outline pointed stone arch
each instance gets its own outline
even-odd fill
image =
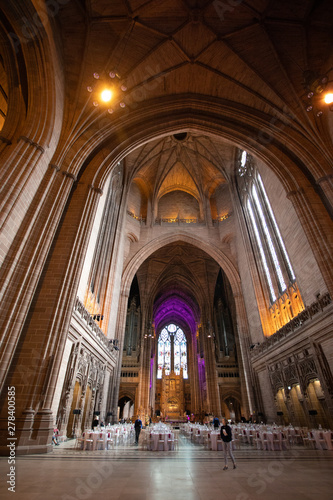
[[[229,280],[234,293],[235,294],[241,293],[240,277],[236,268],[229,258],[218,248],[214,245],[210,244],[202,239],[181,231],[172,235],[166,235],[154,239],[142,247],[132,258],[127,264],[124,270],[122,278],[122,288],[121,292],[128,295],[132,281],[137,270],[148,257],[157,250],[165,245],[179,241],[192,245],[199,248],[208,254],[212,259],[216,261],[225,272]]]

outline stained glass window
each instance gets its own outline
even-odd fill
[[[158,380],[162,378],[163,367],[165,370],[165,374],[169,375],[172,368],[177,376],[183,368],[183,378],[188,378],[187,363],[187,343],[185,335],[182,329],[174,324],[170,324],[161,331],[158,339],[157,376]]]

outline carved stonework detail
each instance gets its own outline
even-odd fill
[[[291,385],[299,382],[297,370],[295,365],[289,365],[288,367],[284,369],[285,378],[287,385]]]
[[[279,389],[285,386],[285,383],[282,371],[278,370],[272,371],[271,369],[270,372],[270,377],[272,386],[274,390],[274,394]]]
[[[312,358],[307,358],[299,363],[299,368],[304,382],[308,382],[311,378],[319,378],[318,373],[315,362]]]

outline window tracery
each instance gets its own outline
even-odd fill
[[[181,328],[172,323],[162,329],[158,339],[158,343],[157,347],[158,351],[157,368],[157,378],[162,379],[163,368],[165,370],[165,374],[168,376],[173,368],[176,375],[179,375],[182,368],[183,374],[183,378],[188,378],[187,365],[187,343],[185,335]]]
[[[254,160],[247,152],[244,156],[244,151],[239,151],[237,170],[238,174],[238,186],[245,217],[248,223],[249,236],[253,246],[257,269],[267,301],[270,327],[266,325],[267,321],[263,320],[265,334],[272,334],[303,310],[304,306],[296,282],[296,277],[271,206],[261,177],[256,168]]]

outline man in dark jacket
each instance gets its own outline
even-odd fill
[[[222,425],[220,431],[222,442],[224,454],[225,465],[223,469],[223,470],[227,470],[228,468],[227,464],[228,460],[227,455],[229,451],[229,453],[233,463],[233,467],[235,470],[236,466],[236,465],[234,457],[232,451],[232,431],[225,418],[223,418],[222,421]]]
[[[139,416],[138,416],[134,424],[135,432],[135,444],[138,445],[139,437],[142,427],[142,422],[139,418]]]

